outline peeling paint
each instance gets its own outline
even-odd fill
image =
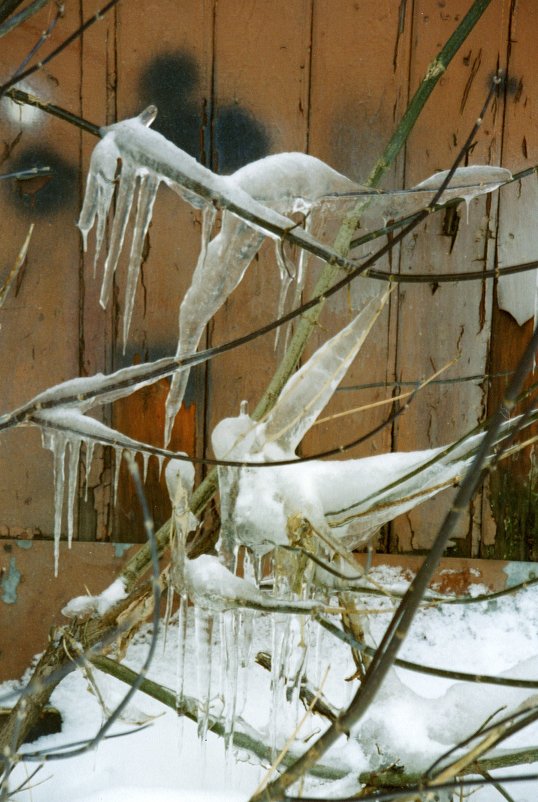
[[[17,539],[16,544],[19,548],[26,550],[28,550],[32,548],[32,541],[28,540],[18,540]]]
[[[4,603],[9,604],[15,604],[17,600],[17,589],[20,582],[21,574],[18,568],[17,570],[15,557],[10,557],[8,572],[4,572],[0,581],[0,589],[2,590],[2,594],[1,598]]]
[[[503,568],[503,570],[506,575],[506,587],[511,587],[515,585],[523,583],[535,578],[537,574],[537,567],[535,563],[523,562],[508,562]]]
[[[114,548],[114,554],[115,558],[121,559],[124,555],[126,551],[130,548],[132,544],[115,542],[112,544]]]

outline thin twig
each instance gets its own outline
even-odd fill
[[[14,76],[9,80],[0,86],[0,97],[4,94],[13,86],[41,69],[55,58],[73,42],[77,39],[90,27],[95,23],[101,20],[118,2],[118,0],[108,0],[110,1],[95,14],[87,20],[41,61]]]
[[[50,0],[32,0],[32,2],[22,10],[0,25],[0,39],[16,27],[24,22],[40,10]]]

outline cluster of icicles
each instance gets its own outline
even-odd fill
[[[270,614],[270,658],[264,664],[271,673],[272,702],[270,706],[267,733],[273,759],[282,746],[283,712],[288,706],[297,721],[302,683],[308,681],[316,687],[320,681],[322,630],[311,617],[311,613],[328,611],[328,593],[315,583],[314,563],[299,570],[300,559],[294,554],[282,553],[274,555],[270,572],[272,587],[270,592],[262,588],[264,577],[264,559],[259,551],[241,548],[236,541],[228,558],[229,568],[217,557],[205,554],[191,560],[186,557],[187,534],[198,525],[190,510],[189,504],[195,472],[189,463],[171,460],[167,465],[166,478],[173,509],[171,545],[173,557],[170,572],[170,587],[179,595],[177,710],[184,708],[185,671],[189,634],[193,637],[196,666],[196,700],[199,737],[204,741],[211,721],[221,720],[226,753],[232,744],[236,726],[248,732],[248,725],[241,717],[247,701],[249,668],[253,658],[253,629],[259,626],[259,616]],[[240,562],[243,577],[237,576]],[[330,552],[323,550],[328,560]],[[215,659],[217,644],[220,651]]]
[[[113,278],[123,246],[132,207],[136,197],[136,207],[128,266],[123,316],[124,349],[128,337],[144,245],[159,184],[163,182],[194,207],[202,209],[202,230],[200,251],[191,284],[180,306],[177,356],[196,351],[205,326],[241,281],[266,236],[277,240],[276,257],[281,279],[277,316],[281,315],[290,283],[296,281],[295,303],[300,296],[308,262],[308,251],[302,249],[296,266],[286,257],[275,229],[282,231],[294,230],[306,244],[319,244],[316,238],[322,233],[328,216],[342,217],[361,200],[365,217],[371,214],[385,219],[408,215],[429,204],[447,173],[436,174],[409,191],[390,193],[374,192],[352,181],[315,157],[300,153],[283,153],[270,156],[247,165],[228,177],[217,175],[150,128],[157,112],[155,107],[148,107],[140,116],[102,129],[102,140],[93,151],[83,206],[78,224],[86,247],[88,234],[96,222],[95,264],[99,258],[105,237],[106,223],[115,192],[116,205],[104,267],[100,298],[101,306],[106,307],[111,296]],[[496,189],[512,177],[504,168],[475,166],[457,170],[443,196],[443,203],[460,196],[467,204],[476,196]],[[174,420],[184,397],[189,371],[184,369],[174,375],[167,403],[165,431],[165,445],[169,441]],[[217,207],[223,209],[220,232],[211,239]],[[300,212],[306,217],[304,232],[288,215]],[[122,170],[116,179],[119,159]]]
[[[246,689],[237,685],[241,667],[250,660],[252,616],[271,612],[273,624],[271,668],[273,691],[297,698],[306,670],[318,674],[307,651],[309,617],[325,591],[330,594],[330,575],[313,562],[301,570],[301,587],[294,585],[297,555],[279,556],[273,578],[273,597],[260,589],[261,561],[268,552],[289,544],[291,535],[301,548],[301,532],[308,532],[308,546],[318,560],[349,562],[349,548],[366,543],[379,526],[457,481],[476,451],[483,435],[469,436],[445,447],[410,453],[381,455],[364,459],[293,464],[298,445],[333,394],[391,294],[381,287],[342,330],[326,342],[287,383],[274,407],[262,421],[253,421],[246,412],[221,422],[213,432],[213,449],[218,458],[253,463],[288,461],[292,464],[262,468],[219,467],[221,510],[221,560],[207,555],[191,561],[185,555],[185,537],[197,524],[187,508],[195,471],[189,462],[170,463],[168,474],[175,524],[172,584],[180,597],[180,671],[178,701],[182,698],[188,614],[195,617],[198,676],[199,734],[204,739],[212,710],[211,682],[212,648],[216,628],[220,633],[226,746],[232,742],[234,726],[243,706]],[[242,279],[265,237],[274,238],[281,285],[277,314],[282,313],[291,281],[296,283],[295,301],[299,298],[308,264],[308,250],[301,249],[296,266],[284,255],[279,233],[297,228],[290,214],[305,214],[305,229],[298,229],[297,241],[316,246],[329,216],[342,217],[361,200],[365,215],[372,213],[385,218],[407,215],[430,203],[446,174],[436,175],[409,191],[387,194],[368,191],[312,156],[294,153],[272,155],[225,177],[217,176],[149,127],[157,111],[152,106],[137,118],[107,127],[93,153],[79,225],[86,246],[89,232],[96,223],[95,264],[99,260],[114,194],[115,205],[101,287],[101,304],[106,307],[136,198],[123,313],[123,339],[127,342],[144,245],[159,184],[163,181],[192,206],[202,209],[202,241],[190,288],[180,303],[177,357],[195,352],[204,327]],[[152,381],[143,377],[145,366],[135,366],[110,375],[71,380],[38,396],[44,409],[34,410],[29,422],[43,429],[43,444],[54,454],[56,572],[63,510],[66,503],[68,540],[72,540],[80,447],[85,442],[87,483],[95,441],[115,446],[114,497],[123,453],[143,454],[145,473],[152,448],[121,434],[85,414],[92,406],[111,402]],[[473,167],[457,170],[442,200],[461,197],[466,201],[493,190],[512,177],[502,168]],[[167,403],[165,441],[169,441],[174,419],[182,402],[189,371],[170,368],[173,379]],[[246,580],[233,575],[239,547],[245,547],[254,567]],[[282,603],[294,604],[299,612],[288,616],[277,612]],[[217,207],[223,211],[219,233],[212,237]],[[129,377],[130,385],[118,391],[118,377]],[[278,722],[272,722],[272,744],[276,747]],[[161,466],[166,452],[160,449]]]

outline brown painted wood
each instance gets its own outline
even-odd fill
[[[538,91],[532,77],[534,68],[533,48],[538,34],[538,10],[534,4],[526,1],[510,5],[507,57],[506,110],[504,121],[502,145],[503,162],[515,171],[534,165],[538,148]],[[484,528],[482,554],[512,559],[538,559],[538,517],[536,511],[537,485],[534,446],[515,458],[502,463],[490,481],[485,501],[487,524]],[[538,193],[536,177],[532,176],[503,191],[500,198],[498,241],[499,264],[503,266],[536,259],[536,246],[532,221],[538,211]],[[490,369],[492,373],[512,370],[532,333],[533,324],[531,320],[520,326],[508,312],[500,310],[495,302],[492,316]],[[531,273],[511,281],[516,293],[526,296],[534,294],[535,276]],[[500,378],[492,382],[489,398],[489,407],[492,412],[501,401],[508,378]],[[521,441],[536,433],[536,426],[530,431],[526,429]],[[527,385],[536,380],[535,374],[529,378]]]
[[[312,153],[361,184],[366,180],[405,107],[409,64],[409,48],[411,39],[410,14],[405,4],[342,3],[336,13],[332,1],[315,3],[313,34],[309,148]],[[394,327],[394,305],[389,303],[377,322],[339,389],[323,414],[323,418],[391,398],[395,354]],[[382,423],[391,412],[390,404],[315,425],[305,440],[303,451],[310,454],[351,441]],[[330,299],[323,312],[321,324],[308,349],[308,354],[351,319],[352,311],[361,308],[367,298],[385,288],[374,280],[359,278],[349,289]],[[345,454],[346,458],[389,451],[391,447],[391,430],[390,426],[360,446]],[[403,183],[403,160],[399,160],[382,181],[383,188],[401,187]],[[363,219],[359,234],[384,223],[381,218],[370,216],[370,226]],[[352,254],[356,256],[373,253],[380,241]],[[362,389],[362,385],[389,382],[389,388]],[[380,269],[389,269],[390,258],[379,261]],[[339,228],[337,222],[329,230],[333,237]],[[313,280],[307,286],[311,293],[314,284]],[[322,268],[318,261],[316,273]]]
[[[129,553],[122,547],[101,543],[74,543],[70,551],[63,543],[60,552],[60,568],[58,577],[54,578],[53,547],[51,542],[7,539],[0,542],[0,631],[2,635],[0,642],[0,681],[20,676],[30,663],[34,655],[45,649],[51,627],[65,624],[67,619],[60,612],[68,601],[78,595],[98,595],[111,583]]]
[[[35,226],[26,264],[17,288],[13,289],[0,313],[0,379],[2,412],[12,409],[47,387],[78,374],[79,366],[78,319],[79,311],[79,242],[75,225],[79,201],[78,187],[80,136],[78,130],[40,112],[27,112],[4,99],[1,112],[2,138],[1,172],[10,172],[18,167],[49,164],[55,173],[50,181],[3,181],[1,188],[0,238],[2,243],[1,268],[3,282],[14,262],[32,222]],[[50,533],[52,528],[52,462],[50,453],[41,449],[38,431],[18,430],[2,435],[0,454],[0,524],[4,533]],[[80,44],[75,45],[52,62],[48,69],[29,78],[22,87],[77,112],[80,93]],[[48,25],[52,10],[48,6],[3,40],[0,56],[2,76],[10,76],[28,54]],[[79,25],[78,6],[70,5],[40,53],[44,55]]]
[[[85,33],[81,46],[82,69],[81,74],[81,115],[98,126],[115,122],[116,59],[116,13],[112,12]],[[80,371],[82,375],[91,375],[97,372],[110,372],[113,367],[112,355],[110,347],[114,329],[113,309],[103,310],[99,304],[100,281],[98,272],[94,277],[94,260],[93,239],[87,252],[81,255],[79,276],[80,286],[80,318],[79,325],[80,347]],[[91,470],[86,478],[86,465],[81,472],[81,492],[79,496],[77,538],[81,540],[105,540],[110,534],[111,474],[111,459],[110,450],[96,445]],[[88,134],[81,134],[81,181],[82,189],[88,172],[90,157],[97,140]],[[98,10],[99,4],[93,0],[83,4],[84,17],[90,16]],[[96,408],[92,413],[109,424],[111,420],[110,410]]]
[[[289,150],[309,151],[358,181],[365,179],[429,64],[470,5],[468,1],[402,3],[342,0],[218,0],[161,0],[150,4],[119,3],[117,9],[29,83],[29,88],[101,125],[138,113],[152,100],[161,106],[163,130],[179,132],[199,159],[224,171],[235,169],[243,158]],[[0,220],[3,246],[2,276],[7,274],[32,219],[37,223],[22,283],[0,312],[2,409],[10,409],[51,383],[175,352],[178,305],[196,262],[200,241],[200,215],[163,187],[158,198],[126,353],[119,342],[126,260],[119,266],[113,307],[103,313],[98,304],[101,263],[93,280],[93,251],[82,257],[76,220],[94,138],[43,114],[29,126],[10,116],[2,104],[3,169],[10,169],[24,150],[36,144],[51,146],[69,165],[63,208],[39,218],[36,209],[15,207],[17,184],[1,185],[4,213]],[[531,0],[494,0],[435,91],[401,158],[382,185],[387,188],[412,184],[450,164],[476,117],[497,62],[508,65],[507,90],[485,122],[472,153],[472,161],[488,161],[516,169],[534,163],[536,150],[536,93],[533,72],[538,13]],[[358,390],[364,383],[418,380],[442,366],[461,348],[462,356],[447,378],[510,368],[528,336],[529,324],[522,329],[494,306],[493,284],[401,287],[380,320],[326,414],[335,413],[389,396],[393,389]],[[455,238],[446,235],[440,215],[382,265],[409,271],[467,270],[495,265],[494,234],[499,217],[499,264],[533,258],[530,213],[538,201],[535,178],[502,193],[499,210],[495,198],[473,202],[467,226],[463,209]],[[174,447],[201,454],[216,421],[237,413],[243,397],[254,407],[279,359],[269,336],[197,370],[174,434]],[[352,455],[434,446],[461,435],[495,405],[501,389],[478,382],[429,387],[403,418]],[[17,430],[1,435],[0,534],[50,535],[52,528],[52,467],[35,431]],[[114,461],[108,448],[96,453],[87,502],[80,499],[77,538],[133,540],[143,535],[127,478],[122,474],[119,505],[114,511],[111,496]],[[275,315],[278,279],[273,249],[266,243],[244,282],[213,321],[207,343],[219,343],[252,329]],[[131,435],[161,445],[164,382],[104,411],[104,419]],[[492,483],[494,498],[506,494],[508,477],[517,476],[516,515],[524,520],[509,555],[536,556],[530,456],[513,464]],[[399,550],[427,549],[449,500],[449,495],[396,522],[384,544]],[[477,501],[460,531],[457,552],[506,554],[507,535],[500,533],[497,551],[492,548],[502,511],[492,520],[489,505]],[[382,420],[389,407],[317,425],[303,446],[306,454],[354,438]],[[5,75],[19,63],[48,23],[49,8],[4,40],[0,58]],[[344,323],[369,289],[363,280],[327,305],[311,350]],[[157,522],[167,515],[168,503],[154,463],[147,489]],[[70,6],[42,52],[46,53],[80,22],[78,9]],[[97,0],[83,0],[83,18],[99,8]],[[320,268],[312,260],[310,288]],[[41,189],[30,186],[36,204]],[[330,243],[334,227],[324,233]]]
[[[458,362],[445,374],[446,378],[460,378],[484,373],[487,365],[492,284],[436,284],[434,278],[430,284],[404,286],[399,293],[396,376],[403,381],[416,381],[427,377],[458,356]],[[497,47],[485,48],[484,41],[500,41],[499,21],[502,3],[493,2],[456,57],[454,67],[441,79],[410,137],[406,151],[406,186],[412,186],[437,170],[450,167],[469,133],[482,107],[491,77],[497,66]],[[456,236],[447,236],[443,215],[434,215],[402,245],[400,272],[454,272],[493,267],[493,256],[489,231],[494,226],[496,199],[479,198],[471,203],[466,221],[466,208],[458,209],[459,221]],[[398,450],[411,450],[448,443],[472,429],[483,417],[487,401],[479,381],[444,385],[434,385],[422,391],[407,414],[396,422],[395,445]],[[468,8],[468,2],[445,4],[415,3],[410,90],[414,92],[434,56]],[[393,529],[400,550],[427,549],[451,501],[451,493],[444,493],[394,522]],[[472,163],[499,163],[503,105],[499,102],[487,115],[468,160]],[[466,518],[461,519],[454,545],[462,554],[476,553],[480,505],[476,501]]]

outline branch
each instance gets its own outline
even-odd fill
[[[13,15],[9,20],[0,25],[0,38],[4,36],[16,27],[21,24],[32,16],[44,6],[50,0],[35,0],[18,13]]]
[[[5,83],[0,86],[0,97],[4,94],[13,86],[41,69],[50,62],[73,42],[77,39],[90,27],[96,22],[102,20],[105,15],[118,3],[118,0],[109,0],[109,2],[71,34],[57,47],[43,59],[39,62],[14,76]]]
[[[198,705],[195,699],[184,695],[178,708],[177,693],[147,678],[141,681],[138,689],[159,701],[176,712],[196,722]],[[260,735],[240,717],[236,717],[236,728],[233,734],[233,743],[236,748],[247,750],[263,762],[272,763],[271,747],[266,745],[264,738]],[[100,670],[115,677],[125,683],[132,685],[137,680],[138,674],[127,667],[105,656],[92,657],[92,663]],[[321,778],[331,780],[339,779],[345,776],[347,772],[342,769],[328,765],[318,765],[312,770],[312,775]],[[209,715],[208,729],[220,737],[225,737],[225,724],[223,719]],[[285,765],[290,765],[295,759],[293,753],[288,753],[283,761]]]

